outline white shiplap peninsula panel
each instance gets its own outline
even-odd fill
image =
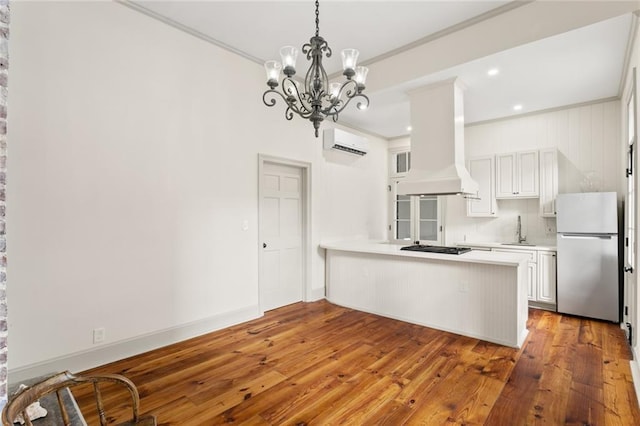
[[[526,291],[526,266],[454,261],[426,258],[328,249],[327,254],[327,299],[336,304],[380,315],[513,347],[520,347],[527,334],[526,323],[528,315]]]

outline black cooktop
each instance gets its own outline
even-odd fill
[[[442,246],[422,245],[418,244],[416,245],[406,246],[401,248],[401,250],[413,251],[426,252],[440,253],[447,254],[454,254],[456,255],[471,251],[471,248],[467,247],[450,247]]]

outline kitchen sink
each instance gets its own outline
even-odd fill
[[[535,244],[527,242],[512,242],[508,243],[501,243],[501,245],[505,245],[522,246],[535,246]]]

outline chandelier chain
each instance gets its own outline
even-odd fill
[[[315,18],[316,29],[315,36],[318,37],[319,35],[319,0],[316,0],[315,3],[316,11],[315,9],[316,20]]]

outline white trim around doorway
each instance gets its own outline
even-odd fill
[[[312,289],[311,268],[311,171],[312,164],[308,162],[301,161],[264,154],[258,154],[258,236],[261,236],[261,220],[260,203],[263,193],[262,183],[261,182],[265,163],[272,163],[300,168],[302,173],[302,235],[302,274],[303,278],[302,287],[302,299],[304,302],[318,300]],[[263,260],[261,246],[262,242],[258,240],[258,246],[259,272],[261,269]],[[260,306],[261,313],[264,314],[263,306]]]

